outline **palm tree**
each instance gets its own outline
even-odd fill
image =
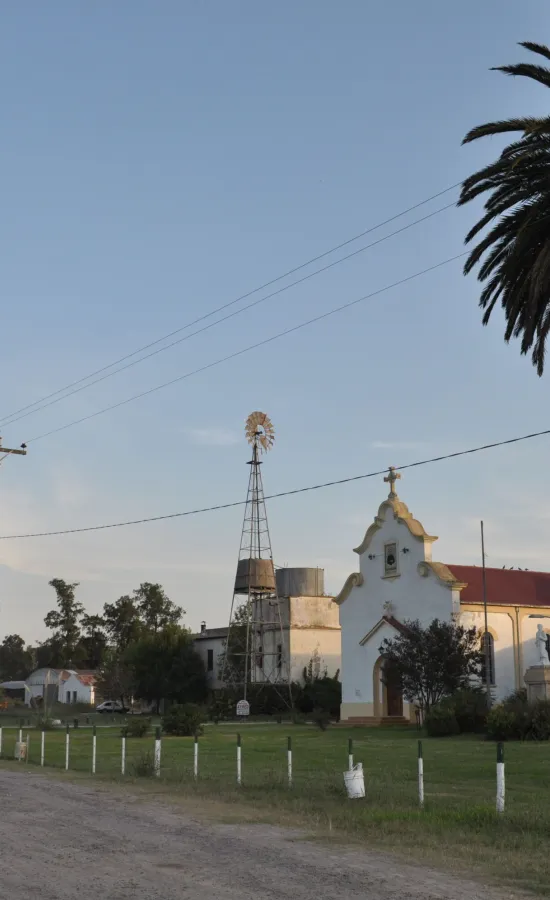
[[[500,300],[506,319],[505,340],[521,336],[521,353],[532,351],[532,360],[540,377],[543,372],[546,340],[550,327],[550,117],[527,117],[487,123],[470,130],[462,143],[468,143],[486,136],[519,132],[521,137],[506,146],[496,161],[464,180],[458,205],[463,205],[486,193],[485,213],[465,237],[467,245],[490,224],[489,232],[477,242],[469,254],[464,269],[466,275],[481,261],[477,279],[484,285],[479,302],[484,311],[483,324],[487,324],[495,306]],[[550,68],[532,62],[495,68],[508,75],[523,75],[550,88]],[[520,45],[550,61],[550,50],[547,46],[523,41]]]

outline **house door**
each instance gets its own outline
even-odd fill
[[[388,717],[397,717],[403,715],[403,700],[401,688],[396,678],[392,677],[392,673],[386,666],[384,671],[385,691],[385,707],[384,714]]]

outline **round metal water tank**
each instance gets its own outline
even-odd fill
[[[235,593],[243,594],[254,593],[270,593],[275,591],[275,579],[273,563],[270,559],[251,558],[239,560],[235,582]]]
[[[318,568],[309,568],[301,567],[299,568],[286,568],[278,569],[276,574],[278,596],[322,596],[324,593],[324,569]]]

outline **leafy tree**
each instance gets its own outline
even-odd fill
[[[132,695],[133,689],[132,673],[125,661],[122,653],[116,648],[108,648],[105,652],[97,674],[96,683],[96,688],[98,696],[104,699],[118,699],[125,706],[125,699]]]
[[[136,694],[140,698],[154,703],[158,713],[161,700],[178,703],[189,702],[200,702],[205,700],[208,692],[205,668],[201,658],[195,650],[189,632],[177,626],[171,625],[159,631],[144,633],[138,641],[128,646],[124,655],[124,659],[132,676]]]
[[[97,669],[101,663],[107,646],[107,641],[104,630],[104,625],[102,617],[98,615],[83,615],[82,622],[83,635],[80,642],[80,646],[85,652],[86,656],[84,662],[85,666],[90,669]]]
[[[104,603],[103,618],[103,624],[111,644],[116,647],[119,651],[123,651],[130,643],[138,638],[141,630],[140,614],[134,599],[125,594],[112,604]]]
[[[35,648],[36,664],[36,668],[62,668],[65,663],[65,658],[61,639],[57,637],[52,637],[41,643]]]
[[[155,633],[171,625],[178,625],[184,613],[183,609],[175,605],[166,595],[161,585],[144,582],[134,593],[135,603],[141,619],[145,628]]]
[[[386,682],[398,684],[406,701],[417,703],[424,714],[443,697],[451,695],[460,689],[468,686],[471,678],[481,676],[482,656],[479,647],[479,637],[475,628],[467,629],[453,622],[445,622],[435,619],[425,629],[418,620],[404,622],[405,630],[393,638],[384,640],[378,652],[385,658],[384,675]]]
[[[503,307],[506,322],[505,341],[521,336],[521,354],[532,352],[532,361],[539,375],[543,373],[546,341],[550,326],[550,116],[521,116],[515,118],[491,122],[473,128],[465,137],[463,143],[469,143],[487,136],[515,134],[496,160],[480,169],[464,181],[459,202],[461,206],[486,194],[485,212],[466,236],[466,243],[477,240],[467,259],[464,271],[468,274],[479,262],[478,280],[484,285],[479,302],[484,311],[483,324],[487,324],[497,303]],[[495,67],[506,75],[525,77],[550,88],[550,68],[533,62]],[[550,48],[534,42],[521,42],[520,46],[550,61]],[[490,230],[480,239],[487,226]]]
[[[0,646],[0,680],[5,681],[10,681],[25,680],[32,670],[34,666],[34,655],[32,649],[26,647],[23,638],[16,634],[12,634],[5,637]]]
[[[48,613],[44,620],[47,627],[53,630],[53,635],[61,650],[62,666],[76,665],[76,652],[81,639],[80,620],[84,612],[84,607],[75,598],[75,590],[79,583],[70,584],[61,579],[52,579],[49,583],[55,590],[57,598],[57,610],[53,610]]]
[[[223,676],[225,681],[240,684],[244,683],[246,643],[248,623],[248,603],[244,602],[234,610],[225,647],[218,660],[219,678]]]

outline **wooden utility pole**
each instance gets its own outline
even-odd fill
[[[489,709],[492,705],[491,690],[491,660],[488,634],[488,618],[487,595],[485,555],[484,532],[484,524],[481,520],[481,539],[482,561],[482,577],[483,595],[484,617],[484,645],[485,667],[485,683],[487,699],[487,705]]]
[[[19,449],[9,448],[2,446],[2,439],[0,436],[0,463],[9,455],[27,455],[27,448],[26,444],[22,443]]]

